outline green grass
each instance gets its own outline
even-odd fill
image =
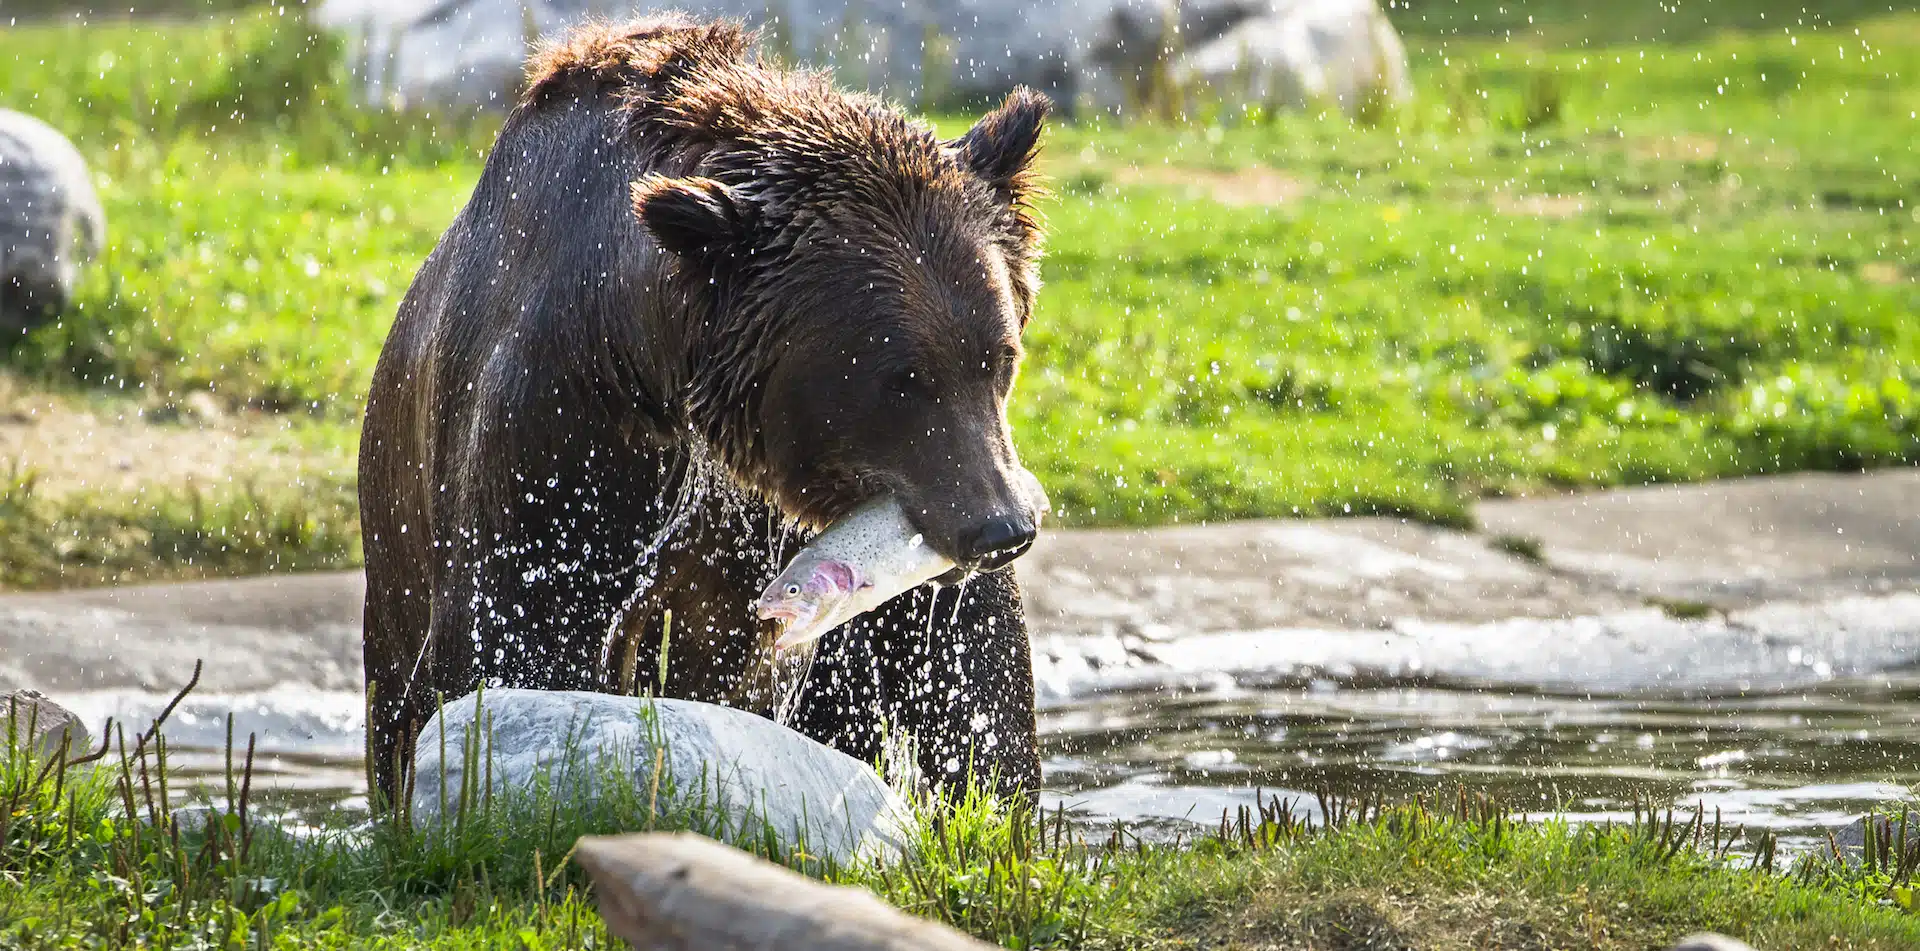
[[[31,589],[177,580],[351,567],[360,563],[358,500],[353,485],[310,473],[285,486],[251,479],[214,491],[190,487],[161,486],[135,493],[86,492],[54,494],[42,490],[32,469],[0,470],[0,589]]]
[[[1357,125],[1336,117],[1246,115],[1209,107],[1176,124],[1058,126],[1048,149],[1058,188],[1042,303],[1014,410],[1017,443],[1074,525],[1149,523],[1262,516],[1392,513],[1463,524],[1479,495],[1920,463],[1920,150],[1920,16],[1853,2],[1806,16],[1780,4],[1645,4],[1596,20],[1590,5],[1417,2],[1394,12],[1413,51],[1418,100]],[[8,360],[38,386],[120,389],[153,404],[208,390],[231,405],[302,414],[350,431],[399,295],[474,181],[492,119],[374,113],[352,108],[340,52],[284,17],[247,12],[226,25],[22,26],[0,37],[0,104],[31,109],[72,132],[98,165],[112,245],[70,318],[14,344]]]
[[[1920,852],[1876,854],[1871,864],[1847,867],[1815,858],[1786,871],[1729,853],[1737,838],[1718,826],[1651,814],[1611,828],[1516,822],[1492,804],[1473,797],[1399,804],[1322,797],[1323,823],[1305,823],[1276,802],[1223,819],[1218,830],[1184,842],[1148,844],[1117,829],[1104,839],[982,796],[923,804],[901,862],[836,866],[746,824],[722,830],[696,798],[609,782],[592,802],[556,797],[548,783],[482,797],[475,777],[458,812],[434,819],[394,817],[354,828],[335,818],[304,838],[284,835],[252,800],[250,744],[229,745],[230,770],[210,788],[183,790],[167,771],[164,732],[115,730],[103,760],[80,765],[81,751],[35,756],[14,741],[18,723],[9,726],[0,772],[0,946],[23,949],[90,947],[565,948],[614,946],[593,909],[590,884],[568,856],[581,834],[674,829],[702,830],[826,880],[870,889],[897,906],[1011,948],[1650,948],[1703,928],[1733,933],[1765,949],[1914,947],[1920,936],[1908,881]],[[197,820],[178,803],[197,799],[213,806]],[[463,752],[471,778],[478,745]]]

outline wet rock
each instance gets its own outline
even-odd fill
[[[11,738],[16,743],[25,744],[37,757],[45,757],[60,751],[63,741],[67,744],[67,759],[77,758],[89,749],[90,739],[88,730],[75,714],[34,690],[21,690],[10,692],[0,692],[0,744]]]
[[[637,802],[655,802],[657,812],[690,808],[725,817],[727,831],[767,827],[789,847],[803,844],[808,854],[843,862],[859,857],[887,859],[902,846],[911,811],[870,766],[755,714],[694,701],[624,697],[593,693],[500,689],[453,701],[427,723],[418,740],[412,806],[416,825],[432,822],[444,804],[457,809],[462,789],[482,790],[490,775],[494,794],[537,789],[543,783],[562,799],[588,800],[610,791],[605,783],[625,783]],[[485,776],[466,777],[468,757]]]
[[[80,263],[98,254],[104,242],[104,216],[90,180],[84,159],[65,137],[38,118],[0,108],[0,345],[60,315],[70,304],[78,282]]]
[[[1685,937],[1669,951],[1756,951],[1752,947],[1744,942],[1718,934],[1703,933]]]

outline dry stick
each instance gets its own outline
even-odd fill
[[[577,845],[577,861],[592,876],[602,915],[611,933],[639,948],[662,951],[705,951],[718,948],[792,947],[823,951],[985,951],[989,946],[943,925],[909,916],[862,889],[824,884],[715,841],[688,833],[650,833],[616,837],[583,837]]]

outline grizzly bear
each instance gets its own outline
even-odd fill
[[[947,141],[878,100],[760,59],[738,25],[656,16],[622,25],[585,25],[530,60],[528,89],[506,121],[469,201],[424,263],[403,301],[373,378],[362,441],[360,475],[367,581],[363,654],[370,696],[369,755],[380,792],[401,790],[415,735],[438,703],[486,685],[606,691],[636,690],[770,711],[779,690],[768,650],[774,631],[754,616],[753,599],[812,532],[880,493],[894,493],[928,543],[960,567],[826,636],[804,668],[791,725],[817,740],[869,760],[896,730],[913,738],[922,775],[937,785],[990,780],[1004,795],[1038,788],[1032,674],[1021,598],[1007,564],[1033,541],[1039,514],[1021,484],[1005,411],[1038,285],[1035,157],[1048,100],[1020,89],[963,135]]]

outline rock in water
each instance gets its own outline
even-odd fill
[[[768,828],[788,847],[804,844],[806,853],[844,863],[855,858],[889,859],[904,845],[912,814],[907,802],[887,787],[872,767],[764,718],[740,710],[694,701],[626,697],[586,692],[497,689],[451,701],[422,729],[416,749],[412,805],[415,824],[431,823],[442,808],[442,791],[455,810],[462,790],[484,788],[488,757],[494,793],[532,790],[543,777],[557,796],[578,799],[597,798],[607,782],[628,782],[641,803],[653,802],[656,761],[662,765],[658,809],[701,807],[725,817],[727,835]],[[465,777],[471,738],[477,747],[478,777]]]
[[[33,690],[21,690],[12,692],[0,692],[0,744],[6,744],[9,740],[32,751],[34,756],[43,758],[58,753],[64,740],[67,745],[66,759],[75,759],[89,752],[90,737],[86,728],[76,715]]]
[[[39,119],[0,108],[0,345],[60,315],[71,303],[79,278],[79,264],[99,253],[104,241],[104,216],[90,180],[84,159],[65,137]]]

